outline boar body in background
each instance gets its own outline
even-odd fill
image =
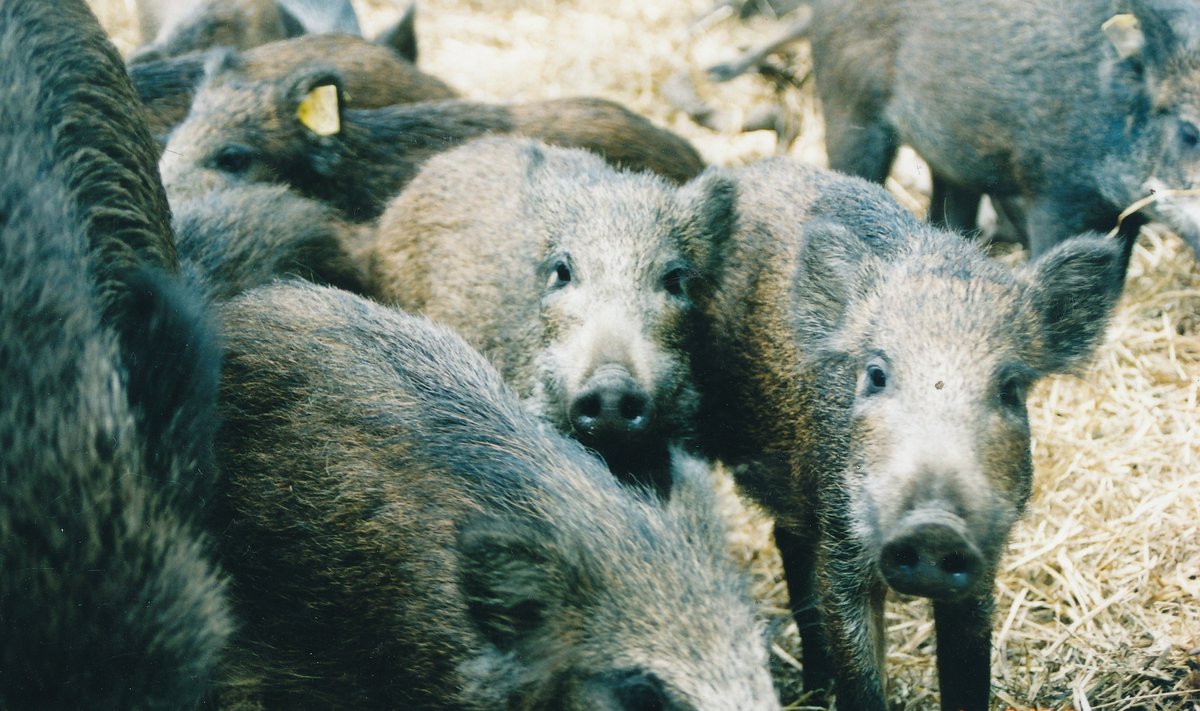
[[[153,146],[117,52],[82,1],[7,0],[0,4],[0,331],[0,629],[0,708],[189,709],[205,700],[231,624],[223,585],[201,532],[213,486],[212,450],[219,360],[201,300],[177,279],[165,196],[155,174]]]
[[[406,36],[392,32],[371,42],[348,34],[307,35],[272,42],[231,54],[229,50],[202,50],[152,61],[131,63],[129,72],[140,97],[148,109],[151,132],[164,145],[170,132],[186,117],[198,88],[204,77],[206,64],[226,55],[225,64],[248,81],[266,82],[281,81],[306,64],[316,62],[334,67],[343,78],[350,103],[354,108],[374,108],[403,103],[455,98],[457,93],[442,81],[419,70],[415,64],[415,55],[407,56],[401,52],[415,52],[416,41],[410,21],[406,26],[410,32]]]
[[[218,454],[230,476],[223,498],[229,509],[226,552],[244,625],[235,646],[236,669],[223,706],[479,709],[746,711],[779,709],[766,666],[766,649],[743,578],[727,556],[706,466],[681,458],[672,499],[667,505],[621,487],[593,456],[528,413],[490,365],[448,329],[334,289],[281,284],[232,300],[225,311],[228,343],[222,402],[225,419]]]
[[[348,0],[139,0],[138,5],[143,41],[153,38],[129,58],[132,63],[158,60],[216,47],[244,49],[283,39],[302,35],[335,33],[361,35],[354,8]]]
[[[823,0],[815,3],[811,32],[815,76],[826,119],[826,141],[832,168],[882,182],[900,143],[910,144],[929,163],[933,176],[932,219],[955,228],[973,229],[980,196],[987,193],[1013,218],[1036,258],[1071,235],[1086,230],[1109,231],[1128,205],[1163,189],[1196,189],[1200,180],[1200,5],[1184,0],[954,2],[927,0]],[[1164,222],[1200,250],[1200,195],[1165,198],[1123,221],[1126,261],[1139,228],[1147,218]],[[1114,13],[1128,13],[1105,26]]]
[[[181,263],[196,270],[207,287],[210,299],[223,300],[280,278],[298,277],[360,293],[365,291],[365,275],[349,253],[363,238],[362,227],[345,223],[327,205],[296,195],[281,185],[247,185],[233,188],[215,189],[206,194],[175,201],[172,206],[177,248]]]
[[[616,171],[597,156],[581,150],[550,147],[533,140],[498,137],[474,141],[432,159],[383,214],[366,259],[373,296],[453,326],[497,364],[505,377],[538,414],[600,453],[614,472],[665,491],[669,478],[667,444],[690,436],[698,403],[688,356],[696,330],[693,298],[704,283],[713,253],[732,228],[733,186],[720,177],[677,188],[657,176]]]
[[[988,709],[992,582],[1005,539],[1030,494],[1032,470],[1025,392],[1042,375],[1078,369],[1099,341],[1120,286],[1118,242],[1094,237],[1072,238],[1014,273],[960,237],[916,221],[876,185],[776,158],[737,171],[738,229],[725,253],[718,285],[701,304],[712,332],[693,358],[702,397],[699,440],[732,467],[741,486],[776,516],[776,534],[801,635],[806,687],[827,688],[833,679],[839,708],[883,711],[883,603],[885,588],[933,599],[943,709]]]
[[[305,66],[282,80],[263,82],[243,76],[234,65],[215,63],[194,101],[191,113],[172,135],[159,167],[171,194],[200,191],[214,185],[250,182],[283,182],[306,195],[331,203],[354,221],[373,220],[431,156],[485,134],[517,134],[541,139],[553,145],[584,148],[601,155],[611,164],[633,170],[649,170],[681,183],[698,174],[704,165],[693,147],[685,140],[613,102],[594,98],[575,98],[507,105],[460,101],[440,101],[361,110],[348,107],[343,78],[334,67]],[[325,107],[331,120],[321,125],[299,119],[301,106],[312,106],[319,96],[337,103]]]

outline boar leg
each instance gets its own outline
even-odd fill
[[[899,146],[899,142],[895,129],[869,110],[855,110],[851,107],[839,106],[831,101],[825,104],[826,142],[829,164],[834,170],[859,176],[881,184],[885,182]]]
[[[932,176],[932,192],[929,210],[929,221],[934,225],[969,234],[976,230],[979,205],[982,197],[981,193],[949,183],[935,172]]]
[[[884,652],[883,606],[886,589],[875,573],[873,565],[858,545],[851,540],[847,532],[837,536],[829,535],[818,550],[817,582],[821,595],[821,609],[834,667],[836,701],[838,709],[853,709],[857,711],[886,711],[883,658]]]
[[[776,525],[774,536],[783,563],[792,613],[801,637],[804,687],[805,691],[827,690],[832,689],[833,674],[827,637],[819,614],[815,584],[815,550],[812,542]]]
[[[991,619],[994,601],[990,592],[977,597],[958,601],[935,601],[933,605],[937,643],[937,662],[942,711],[985,711],[989,708],[990,676]]]
[[[1007,242],[1024,245],[1028,248],[1029,242],[1026,215],[1018,197],[998,197],[991,194],[990,199],[997,216],[996,230],[991,239],[993,243]]]

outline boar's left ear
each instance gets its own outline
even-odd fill
[[[1033,365],[1046,372],[1069,372],[1082,368],[1100,342],[1123,285],[1122,250],[1118,240],[1095,234],[1075,236],[1059,244],[1020,272],[1026,280],[1030,300],[1041,327],[1044,347],[1042,362]]]
[[[719,167],[711,167],[678,190],[679,200],[685,212],[683,235],[684,247],[688,257],[709,282],[719,279],[726,249],[737,227],[737,181],[729,172]]]
[[[559,608],[577,586],[571,579],[569,566],[555,555],[561,550],[549,532],[497,518],[481,518],[468,523],[459,534],[460,580],[470,617],[485,638],[498,648],[506,651],[537,635],[555,608]]]

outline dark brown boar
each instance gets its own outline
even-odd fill
[[[154,150],[120,59],[86,5],[80,1],[5,0],[0,6],[0,334],[0,629],[0,707],[8,709],[59,708],[189,709],[204,701],[232,626],[223,583],[202,530],[214,478],[212,453],[219,358],[202,300],[177,279],[165,196],[154,171]]]
[[[697,327],[693,300],[709,273],[708,261],[732,228],[733,182],[718,176],[679,189],[657,176],[616,171],[596,155],[577,149],[554,148],[530,139],[498,137],[477,140],[431,159],[382,216],[365,258],[373,296],[451,325],[496,363],[505,377],[536,413],[601,454],[616,474],[666,492],[669,480],[667,444],[691,437],[698,403],[688,356]]]
[[[766,667],[765,646],[742,575],[731,567],[714,511],[708,467],[678,454],[674,495],[667,505],[621,487],[597,460],[529,414],[487,361],[448,329],[337,290],[296,284],[268,287],[232,301],[225,311],[228,343],[219,456],[229,476],[222,498],[229,510],[224,542],[243,625],[235,644],[237,669],[223,706],[461,709],[745,711],[779,709]]]
[[[415,65],[415,36],[400,42],[395,34],[388,35],[385,42],[367,40],[347,34],[320,34],[280,40],[234,53],[229,50],[204,50],[152,61],[143,61],[129,65],[129,72],[140,97],[148,109],[151,132],[164,145],[171,131],[186,117],[205,71],[206,64],[211,61],[224,61],[235,71],[251,81],[269,82],[282,80],[298,68],[314,61],[335,67],[344,79],[349,103],[356,108],[374,108],[403,103],[455,98],[458,93],[438,78],[421,71]],[[400,50],[414,53],[410,58]]]
[[[1100,340],[1120,287],[1120,245],[1114,240],[1085,235],[1065,241],[1034,262],[1013,270],[988,259],[980,249],[959,236],[913,220],[879,185],[776,158],[736,171],[739,227],[726,251],[717,286],[700,305],[712,330],[693,358],[702,397],[700,441],[733,467],[740,485],[776,516],[776,534],[801,635],[806,687],[827,689],[832,679],[839,709],[885,710],[882,607],[886,588],[933,599],[942,709],[988,709],[992,587],[999,554],[1030,493],[1032,470],[1025,393],[1040,376],[1080,369]]]
[[[252,82],[227,65],[213,65],[187,119],[172,135],[159,167],[171,192],[200,191],[211,185],[246,182],[283,182],[304,194],[331,203],[355,221],[373,220],[415,174],[424,160],[470,139],[496,133],[525,135],[563,146],[587,148],[615,165],[633,170],[649,170],[681,183],[704,168],[698,153],[685,140],[613,102],[594,98],[575,98],[507,105],[460,101],[441,101],[364,110],[348,108],[343,79],[333,67],[304,66],[282,81]],[[317,126],[300,120],[301,107],[311,106],[328,90],[328,125]]]
[[[1127,205],[1156,193],[1162,198],[1120,224],[1127,260],[1140,226],[1150,219],[1164,222],[1200,250],[1200,196],[1166,194],[1165,189],[1197,189],[1200,179],[1200,5],[1184,0],[1089,0],[1071,3],[1021,0],[946,3],[935,0],[819,0],[815,5],[811,34],[815,76],[826,119],[827,144],[831,167],[882,182],[900,143],[910,144],[930,165],[934,186],[929,216],[939,223],[972,230],[981,194],[988,194],[1023,233],[1034,258],[1082,230],[1110,231]]]

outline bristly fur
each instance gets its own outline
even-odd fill
[[[203,300],[177,279],[165,198],[154,167],[154,151],[123,66],[85,4],[72,0],[59,3],[13,0],[0,5],[0,296],[0,594],[0,706],[7,708],[193,708],[205,698],[231,623],[221,578],[211,560],[202,527],[214,475],[211,456],[219,359]]]

